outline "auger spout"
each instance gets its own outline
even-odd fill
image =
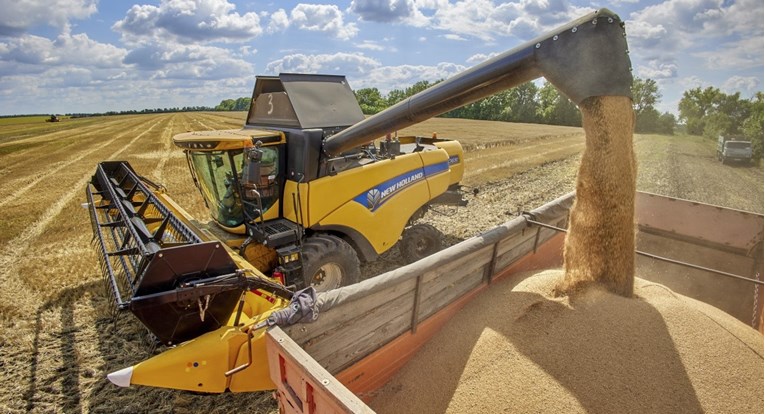
[[[591,96],[631,96],[632,74],[623,22],[616,14],[607,9],[601,9],[523,44],[406,99],[389,108],[342,131],[325,140],[323,150],[328,156],[335,156],[353,148],[366,144],[388,133],[407,127],[534,79],[544,77],[576,104]]]

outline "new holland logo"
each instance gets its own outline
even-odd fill
[[[404,189],[417,182],[425,179],[427,173],[422,169],[417,169],[404,174],[400,175],[382,183],[355,197],[354,200],[367,208],[371,211],[375,211],[389,199]],[[447,164],[444,162],[444,166]]]
[[[376,208],[379,204],[381,200],[381,193],[378,189],[374,188],[367,192],[367,207],[371,210],[375,210]]]

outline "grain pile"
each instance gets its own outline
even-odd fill
[[[545,272],[527,278],[525,274],[499,283],[470,303],[406,365],[370,404],[378,413],[615,412],[623,413],[676,412],[763,412],[763,340],[760,334],[717,309],[674,293],[663,286],[636,279],[635,298],[626,298],[594,287],[567,297],[556,298],[553,290],[562,277],[562,270]]]

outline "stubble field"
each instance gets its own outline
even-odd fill
[[[183,153],[170,142],[174,134],[194,130],[238,128],[245,116],[241,113],[181,113],[74,119],[49,124],[40,119],[0,123],[0,370],[0,412],[230,412],[236,410],[256,413],[276,410],[268,394],[204,396],[172,391],[143,388],[121,389],[107,382],[104,375],[152,355],[143,340],[144,330],[126,314],[114,324],[109,315],[111,300],[102,289],[100,272],[90,245],[91,235],[87,211],[82,208],[85,187],[100,160],[128,160],[139,173],[165,185],[173,198],[199,220],[207,221],[202,199],[190,179]],[[466,151],[466,174],[463,184],[480,190],[465,208],[432,210],[424,218],[445,232],[445,242],[449,245],[506,221],[518,214],[573,190],[578,158],[584,147],[584,133],[578,128],[449,119],[434,119],[402,132],[460,139]],[[723,166],[714,159],[714,143],[699,137],[635,135],[635,148],[639,163],[638,190],[763,213],[763,171],[761,166]],[[402,265],[395,247],[375,262],[364,266],[364,276],[371,276]]]

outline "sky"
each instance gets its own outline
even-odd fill
[[[144,1],[52,0],[0,0],[0,115],[96,112],[191,106],[215,106],[223,99],[250,96],[256,75],[273,75],[282,72],[344,74],[353,89],[376,87],[383,93],[421,81],[444,79],[599,8],[608,7],[625,21],[634,75],[657,80],[662,97],[657,109],[677,114],[677,105],[685,89],[712,86],[748,99],[763,88],[763,0],[618,0],[602,4],[570,0],[523,0],[512,2],[489,0],[360,0],[311,3],[284,1],[178,0]]]

